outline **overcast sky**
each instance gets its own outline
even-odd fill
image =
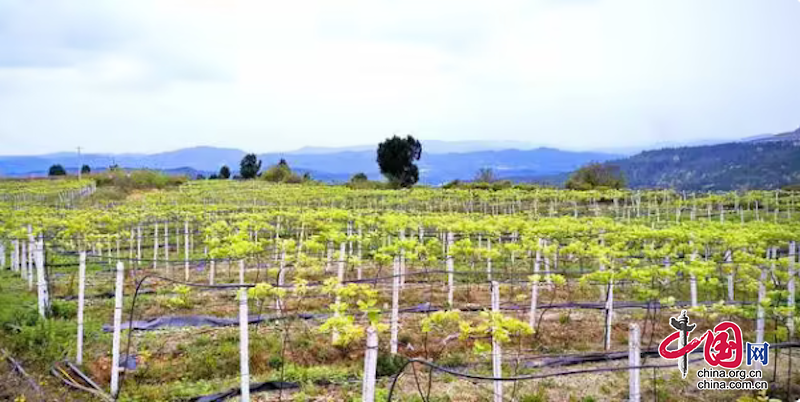
[[[376,143],[392,133],[413,133],[423,139],[458,140],[515,140],[572,149],[604,148],[667,141],[730,138],[793,130],[800,125],[800,0],[402,0],[279,0],[0,0],[0,154],[28,154],[72,150],[80,144],[87,152],[152,152],[199,145],[234,147],[257,152],[288,150],[305,146],[338,146]]]

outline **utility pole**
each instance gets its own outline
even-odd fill
[[[78,179],[81,180],[82,172],[82,166],[83,168],[81,157],[81,148],[79,145],[77,148],[78,162],[79,160],[78,167]]]

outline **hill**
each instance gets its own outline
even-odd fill
[[[643,152],[631,157],[608,162],[619,166],[632,188],[674,188],[680,190],[716,190],[757,189],[776,189],[788,184],[800,182],[800,144],[796,141],[758,139],[754,142],[740,142],[706,146],[671,148]]]
[[[771,142],[796,141],[800,141],[800,127],[796,131],[790,132],[772,135],[772,134],[762,135],[746,138],[742,141],[753,142]]]

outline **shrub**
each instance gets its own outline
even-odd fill
[[[392,376],[396,374],[402,368],[406,361],[404,357],[397,355],[393,355],[385,353],[379,353],[377,361],[376,372],[376,376]]]
[[[129,171],[125,171],[120,169],[114,169],[106,172],[93,175],[98,187],[114,186],[126,193],[136,190],[147,189],[162,189],[181,185],[187,181],[186,176],[172,176],[156,170],[145,169]]]
[[[77,303],[56,299],[51,300],[51,313],[53,318],[59,318],[67,320],[74,319],[77,315]]]
[[[566,188],[574,190],[587,190],[607,188],[619,189],[625,187],[625,180],[618,166],[596,163],[590,163],[574,172],[569,178],[565,184]]]

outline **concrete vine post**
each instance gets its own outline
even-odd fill
[[[285,277],[286,269],[285,271],[286,259],[286,251],[284,247],[281,247],[281,254],[279,264],[278,278],[277,279],[278,287],[283,287],[285,282]],[[283,305],[282,301],[280,297],[276,297],[276,309],[279,315],[283,313]]]
[[[124,271],[124,266],[122,262],[118,260],[116,268],[115,300],[114,315],[114,322],[112,340],[112,353],[111,376],[110,390],[112,396],[116,397],[119,390],[120,354],[120,347],[121,327],[123,303]]]
[[[728,302],[734,301],[734,269],[732,256],[734,251],[728,249],[725,255],[725,264],[728,265],[730,271],[727,275],[727,292]]]
[[[142,243],[142,229],[140,223],[137,227],[137,242],[136,246],[137,252],[136,256],[137,260],[137,265],[138,267],[141,263],[142,253],[141,247]]]
[[[164,224],[164,255],[165,265],[168,275],[172,278],[172,267],[169,260],[169,223],[167,220]]]
[[[762,266],[760,269],[760,276],[758,282],[757,316],[756,319],[756,339],[755,343],[764,343],[765,318],[765,309],[762,303],[766,295],[766,288],[765,284],[767,279],[767,272],[766,268]],[[760,361],[756,360],[754,367],[755,370],[760,370],[762,366]],[[769,249],[768,251],[767,250],[769,256]]]
[[[491,247],[492,243],[490,238],[487,238],[487,250],[488,252],[486,261],[487,275],[488,280],[491,281],[492,279],[492,264],[491,251]]]
[[[399,251],[400,257],[399,256],[400,272],[400,277],[399,275],[400,283],[400,288],[403,289],[405,288],[405,275],[406,271],[405,258],[405,249],[401,246]],[[403,242],[406,240],[405,232],[405,228],[400,231],[400,241]]]
[[[640,339],[640,331],[638,325],[634,323],[631,323],[629,329],[629,367],[637,367],[641,366]],[[629,402],[639,402],[641,398],[640,385],[640,368],[632,368],[628,370],[629,374]]]
[[[20,245],[17,239],[13,240],[12,241],[11,259],[12,271],[16,272],[20,272]]]
[[[20,269],[22,280],[28,279],[28,290],[32,290],[32,276],[29,275],[28,259],[27,254],[28,256],[27,249],[27,241],[21,241],[21,271]]]
[[[340,244],[339,257],[337,263],[337,276],[340,284],[344,282],[345,265],[346,251],[346,242],[341,242]]]
[[[378,337],[377,330],[371,325],[366,328],[366,344],[362,390],[362,402],[375,402],[375,393],[376,373],[378,353]]]
[[[77,336],[76,341],[77,345],[76,356],[76,361],[79,366],[83,363],[83,349],[84,315],[85,290],[86,268],[86,252],[80,249],[79,254],[78,303],[77,308]]]
[[[35,246],[34,256],[36,269],[37,279],[38,312],[42,318],[47,318],[50,308],[49,294],[48,289],[47,278],[44,265],[44,241],[42,236],[40,233],[39,239],[34,242]]]
[[[448,276],[448,306],[452,309],[454,305],[454,264],[452,252],[453,242],[454,236],[452,232],[447,232],[446,251],[446,268]]]
[[[27,274],[28,280],[29,290],[33,290],[33,286],[35,271],[35,252],[36,244],[34,239],[31,225],[28,225],[28,243],[26,252],[27,264]]]
[[[538,275],[540,268],[538,259],[534,261],[534,277],[531,283],[531,299],[529,313],[529,324],[531,328],[535,328],[536,322],[536,317],[538,300],[539,286],[539,280]],[[538,256],[538,250],[537,253]]]
[[[495,328],[493,328],[492,343],[492,358],[493,378],[502,378],[502,348],[500,343],[494,334]],[[499,283],[496,281],[491,281],[491,306],[493,314],[500,314],[500,304]],[[503,390],[502,381],[496,381],[493,381],[494,395],[494,402],[503,402]]]
[[[158,244],[159,240],[158,222],[154,223],[153,247],[153,263],[152,267],[154,270],[157,269],[158,249],[159,245]]]
[[[185,220],[184,225],[184,263],[185,277],[185,281],[189,281],[190,274],[189,261],[190,252],[189,239],[189,229],[188,220]]]
[[[240,338],[240,380],[241,402],[249,402],[250,398],[250,383],[249,360],[249,335],[248,324],[249,320],[248,315],[248,296],[246,287],[239,288],[239,316]],[[239,266],[243,267],[244,262],[242,259]]]
[[[358,260],[361,261],[362,257],[362,228],[359,224],[358,230],[357,253]],[[363,273],[362,270],[362,263],[359,263],[359,265],[357,269],[357,279],[361,281]]]
[[[399,318],[399,304],[400,282],[400,270],[399,257],[395,257],[393,261],[393,274],[392,297],[392,307],[390,329],[390,352],[392,355],[396,355],[398,350],[398,340]]]
[[[613,318],[613,292],[614,288],[613,279],[609,279],[608,288],[606,304],[605,308],[606,310],[605,325],[604,342],[604,350],[608,351],[611,347],[612,324]]]
[[[697,299],[697,278],[694,273],[690,273],[690,293],[691,307],[697,307],[698,302]],[[695,248],[690,255],[690,260],[691,262],[695,261],[697,252]],[[690,245],[692,243],[690,240]]]

